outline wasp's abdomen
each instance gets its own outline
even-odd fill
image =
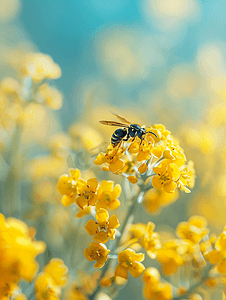
[[[115,131],[112,136],[111,139],[111,143],[115,146],[117,146],[126,135],[127,134],[127,130],[125,129],[121,129],[122,128],[115,130]]]

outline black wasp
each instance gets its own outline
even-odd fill
[[[120,120],[125,123],[123,123],[112,121],[98,121],[102,124],[106,125],[122,127],[123,128],[116,129],[112,135],[111,140],[111,144],[115,147],[121,143],[121,141],[128,141],[130,137],[134,139],[136,136],[138,137],[142,140],[145,134],[149,133],[153,134],[157,139],[158,137],[154,132],[148,131],[147,133],[146,129],[136,124],[132,124],[124,118],[115,113],[111,112],[114,115]]]

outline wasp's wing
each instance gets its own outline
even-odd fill
[[[123,123],[112,121],[98,121],[102,124],[111,126],[126,127],[130,127],[128,125]]]
[[[132,123],[127,120],[126,119],[111,111],[110,112],[117,117],[120,121],[124,122],[129,125],[132,124]]]

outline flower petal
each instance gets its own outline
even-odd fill
[[[142,263],[138,262],[133,262],[132,266],[128,268],[130,272],[133,277],[138,278],[142,273],[145,269],[145,267]]]
[[[97,186],[98,186],[98,182],[96,178],[90,178],[87,182],[87,186],[90,188],[88,189],[94,192],[96,192]]]
[[[72,193],[70,196],[66,195],[63,196],[61,200],[61,202],[63,205],[67,207],[68,206],[69,206],[75,202],[75,194]]]
[[[121,204],[119,200],[117,199],[113,200],[109,203],[109,208],[112,210],[117,209],[120,205]]]
[[[152,179],[152,186],[157,189],[161,189],[163,186],[161,183],[161,182],[158,177],[159,176],[154,176]]]
[[[164,191],[168,193],[173,193],[177,187],[177,184],[173,181],[172,181],[168,183],[163,186]]]
[[[128,277],[128,269],[119,264],[119,265],[116,266],[115,272],[115,276],[117,277],[121,277],[125,279],[129,278]]]
[[[94,220],[90,220],[86,223],[85,227],[84,227],[89,235],[93,235],[96,234],[97,230],[98,230],[98,226]]]
[[[108,228],[111,230],[111,229],[115,229],[119,227],[120,225],[119,221],[116,215],[114,215],[110,217],[109,222]]]
[[[103,223],[108,222],[109,216],[108,211],[102,208],[98,210],[96,214],[96,219],[98,222],[99,223]]]

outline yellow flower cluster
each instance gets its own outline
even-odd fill
[[[146,250],[149,257],[153,259],[155,259],[157,254],[158,249],[162,248],[161,247],[160,239],[159,234],[153,231],[156,225],[151,222],[147,222],[149,223],[146,225],[142,223],[138,223],[130,226],[130,233],[132,234],[132,238],[135,238],[137,243],[138,243]]]
[[[94,267],[101,268],[105,265],[104,271],[99,282],[102,286],[108,287],[127,282],[129,272],[135,279],[144,272],[145,268],[142,262],[146,256],[142,253],[137,253],[132,249],[135,244],[145,249],[149,257],[160,262],[164,275],[170,276],[176,273],[178,267],[193,259],[197,258],[197,251],[196,247],[207,233],[204,221],[195,217],[187,223],[183,223],[178,226],[177,232],[181,239],[170,240],[162,245],[159,234],[154,231],[155,226],[152,222],[130,225],[127,232],[127,237],[117,239],[112,243],[105,245],[109,240],[114,240],[120,223],[116,215],[110,215],[109,211],[114,210],[120,206],[119,197],[121,193],[121,186],[112,181],[102,180],[99,184],[97,178],[82,179],[80,169],[69,169],[69,175],[65,174],[60,177],[56,186],[62,197],[61,201],[64,206],[69,206],[75,203],[80,210],[76,217],[81,217],[90,213],[96,218],[87,221],[85,228],[89,235],[93,236],[93,240],[85,250],[84,255],[87,260],[95,262]],[[156,212],[160,207],[173,202],[178,198],[178,189],[189,193],[194,184],[195,172],[192,161],[186,164],[186,158],[183,150],[163,125],[155,125],[146,129],[147,133],[141,138],[135,137],[115,145],[110,145],[105,153],[99,153],[94,164],[103,165],[103,170],[123,175],[132,183],[138,183],[138,196],[142,198],[145,207],[151,212]],[[145,287],[144,294],[147,299],[163,300],[172,299],[172,287],[169,283],[161,283],[159,271],[150,267],[144,274]],[[88,293],[75,284],[75,289],[70,291],[71,298],[87,299]],[[118,264],[110,278],[106,271],[110,266],[109,256],[115,260],[117,256]],[[187,232],[193,230],[198,232],[199,239],[193,236],[193,240]],[[135,199],[131,206],[131,211],[137,202],[141,204],[142,200]],[[125,230],[129,214],[124,221],[122,228]]]
[[[0,84],[0,115],[1,125],[8,131],[15,129],[16,124],[20,125],[25,124],[30,116],[32,106],[28,105],[29,102],[42,103],[54,110],[60,109],[62,105],[62,94],[55,88],[51,87],[46,83],[40,84],[43,80],[58,79],[61,75],[61,71],[59,66],[55,64],[50,56],[39,53],[32,53],[25,55],[25,56],[21,63],[21,72],[22,76],[31,77],[35,85],[40,85],[34,87],[31,93],[31,87],[29,82],[25,80],[21,83],[15,79],[10,77],[7,77],[2,80]]]
[[[160,263],[162,267],[162,273],[166,276],[171,276],[175,274],[180,266],[187,265],[186,270],[190,272],[197,273],[198,278],[202,278],[202,274],[205,274],[201,280],[200,285],[204,283],[206,287],[214,288],[223,283],[226,287],[225,273],[226,275],[226,227],[219,237],[215,235],[209,235],[209,231],[206,220],[202,217],[198,216],[193,216],[186,222],[180,222],[175,232],[181,239],[168,240],[163,244],[161,248],[157,250],[157,259]],[[180,299],[184,298],[189,299],[202,299],[199,294],[194,293],[194,289],[192,285],[190,290],[182,286],[177,288],[177,289],[167,282],[163,283],[159,272],[156,268],[150,267],[144,271],[143,276],[144,287],[143,290],[144,298],[152,300],[171,300],[176,294],[176,299]],[[131,231],[133,232],[133,236],[142,237],[141,233],[145,225],[140,223],[132,226]],[[221,276],[221,280],[216,279]],[[198,285],[194,285],[196,288]]]
[[[68,282],[68,270],[66,266],[64,264],[63,260],[56,258],[52,259],[51,259],[49,263],[45,266],[42,272],[36,277],[35,284],[35,291],[36,299],[39,300],[56,300],[60,299],[61,292],[61,288],[65,286]]]
[[[141,179],[142,175],[146,173],[146,177],[153,176],[152,172],[156,173],[152,180],[152,186],[159,190],[163,190],[168,193],[173,193],[177,188],[188,193],[191,191],[187,187],[193,188],[194,184],[195,172],[192,161],[186,164],[186,158],[183,150],[165,127],[163,124],[157,124],[147,128],[146,129],[147,134],[141,139],[139,137],[131,138],[127,141],[122,141],[116,146],[111,144],[105,153],[100,152],[94,162],[97,165],[103,165],[103,171],[110,171],[116,174],[121,174],[127,178],[132,183],[137,183]]]
[[[38,265],[35,259],[37,255],[43,253],[45,250],[45,242],[35,241],[33,236],[25,223],[19,220],[12,218],[5,219],[1,213],[0,215],[0,255],[1,259],[0,268],[0,298],[5,300],[12,296],[19,289],[18,284],[21,279],[31,282],[35,276],[38,270]]]
[[[85,249],[84,256],[91,261],[97,261],[94,267],[97,268],[101,268],[107,260],[109,251],[105,245],[109,238],[113,240],[115,237],[116,230],[120,225],[116,215],[109,217],[108,209],[114,210],[120,206],[120,201],[117,199],[121,192],[121,187],[118,183],[114,188],[114,182],[103,180],[99,186],[98,182],[96,178],[91,178],[87,180],[80,178],[81,174],[78,169],[70,169],[70,177],[66,174],[61,176],[58,181],[57,187],[59,192],[63,195],[62,200],[62,205],[67,206],[76,203],[80,209],[85,210],[87,207],[92,206],[96,208],[96,217],[97,223],[93,220],[89,220],[86,225],[85,228],[89,235],[94,235],[93,239],[97,242],[90,242],[89,248]],[[81,212],[78,217],[81,217]]]
[[[223,232],[220,234],[218,238],[214,237],[210,240],[205,243],[202,244],[202,248],[203,254],[206,260],[211,264],[216,264],[216,269],[220,274],[225,275],[226,273],[226,227],[225,227]],[[226,285],[226,280],[225,283]]]
[[[81,174],[78,169],[70,169],[70,177],[66,174],[60,177],[57,185],[58,191],[63,195],[62,200],[62,204],[65,206],[69,206],[75,202],[81,209],[84,209],[88,206],[95,206],[97,210],[102,208],[106,210],[114,210],[120,206],[120,202],[117,198],[121,195],[121,186],[117,183],[114,188],[114,181],[109,181],[103,180],[99,186],[96,178],[91,178],[87,180],[80,178]]]

